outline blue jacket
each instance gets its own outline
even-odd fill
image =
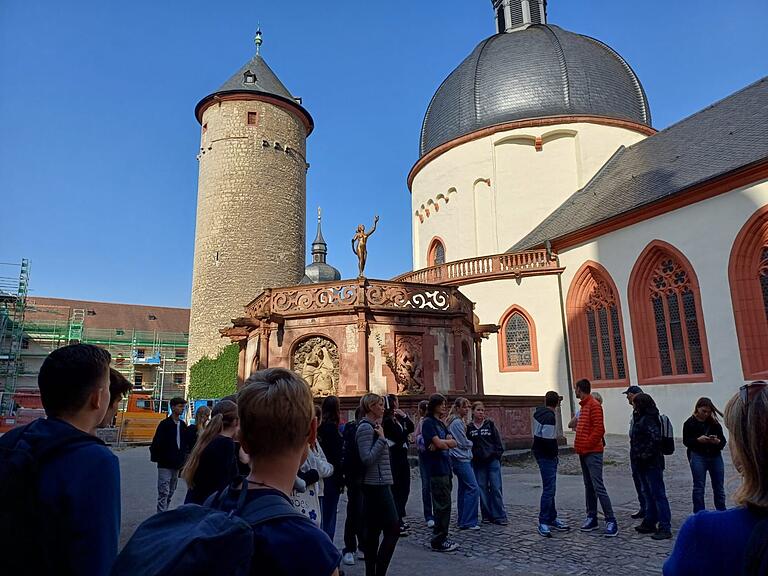
[[[109,574],[117,553],[121,519],[120,500],[120,475],[118,458],[99,439],[75,428],[62,420],[41,418],[27,426],[10,431],[1,440],[11,443],[22,433],[33,442],[48,442],[63,435],[82,437],[78,443],[63,448],[40,467],[37,490],[42,520],[39,527],[40,552],[52,558],[58,575],[100,576]]]

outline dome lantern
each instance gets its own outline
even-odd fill
[[[492,0],[495,16],[497,33],[512,32],[524,28],[532,24],[546,24],[546,0]]]

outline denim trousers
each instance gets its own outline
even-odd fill
[[[639,470],[641,482],[646,500],[646,513],[643,523],[649,526],[655,526],[657,522],[659,530],[668,532],[671,528],[671,513],[669,503],[666,494],[663,476],[663,469],[659,467],[652,467]]]
[[[591,518],[597,518],[597,501],[599,499],[606,521],[611,521],[615,522],[615,516],[612,507],[611,501],[604,484],[603,477],[603,453],[598,452],[581,455],[579,456],[585,488],[586,512],[587,516]]]
[[[478,507],[480,495],[480,491],[470,462],[458,460],[457,458],[451,457],[451,465],[458,482],[457,505],[457,521],[459,528],[469,528],[478,524]]]
[[[325,479],[323,483],[324,495],[321,499],[321,508],[322,512],[321,517],[322,529],[329,537],[332,541],[334,540],[337,518],[337,511],[340,492],[340,488],[337,479],[332,476]]]
[[[630,464],[632,475],[633,483],[634,483],[638,499],[639,506],[639,510],[644,514],[646,509],[646,503],[642,488],[642,484],[640,479],[640,475],[636,465],[631,459]]]
[[[691,452],[690,457],[690,464],[693,480],[693,487],[692,496],[694,513],[705,509],[705,498],[706,478],[707,472],[709,472],[716,510],[726,510],[726,497],[724,487],[724,465],[721,453],[713,456],[702,455],[695,452]]]
[[[495,522],[507,520],[507,515],[504,507],[502,487],[501,466],[499,459],[494,458],[485,462],[477,462],[473,461],[472,465],[480,493],[480,507],[483,520]]]
[[[536,456],[536,460],[540,471],[542,482],[542,493],[540,503],[539,524],[552,525],[557,517],[557,512],[555,503],[557,472],[559,460],[558,457],[550,458]]]
[[[427,521],[434,520],[432,509],[432,498],[428,465],[423,454],[419,453],[418,457],[421,482],[421,493],[424,519]]]
[[[158,489],[157,512],[162,512],[168,509],[177,486],[179,474],[179,470],[166,468],[158,468]]]

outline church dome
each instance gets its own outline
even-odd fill
[[[570,32],[550,24],[534,24],[522,29],[494,35],[480,43],[474,50],[444,81],[432,99],[423,122],[420,144],[420,156],[447,142],[481,129],[513,121],[547,117],[582,115],[597,116],[630,121],[650,126],[651,120],[647,99],[639,79],[624,59],[606,44],[592,38]]]

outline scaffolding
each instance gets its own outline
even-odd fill
[[[21,264],[5,263],[0,263],[0,381],[2,385],[0,396],[0,415],[8,414],[14,406],[13,399],[17,384],[18,377],[24,366],[20,359],[24,334],[24,322],[29,282],[29,263],[28,259],[22,259]]]

